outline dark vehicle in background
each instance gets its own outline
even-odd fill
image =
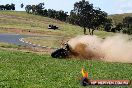
[[[59,27],[53,25],[49,25],[48,28],[49,29],[54,29],[55,30],[59,28]]]

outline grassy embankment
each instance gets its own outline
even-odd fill
[[[125,13],[123,14],[118,14],[110,15],[109,17],[113,19],[113,21],[115,24],[122,23],[122,22],[124,18],[129,16],[132,17],[132,13]]]

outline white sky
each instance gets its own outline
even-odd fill
[[[45,2],[45,8],[47,9],[51,8],[50,9],[60,10],[64,10],[66,12],[70,12],[71,9],[72,11],[74,3],[78,1],[81,1],[79,0],[0,0],[0,4],[9,4],[14,3],[16,6],[16,10],[19,11],[25,10],[20,8],[20,4],[23,3],[24,5],[31,4],[29,5],[33,4],[37,4],[40,3]],[[94,7],[100,7],[101,9],[109,14],[125,13],[129,13],[132,12],[132,0],[89,0],[90,3],[93,3]]]

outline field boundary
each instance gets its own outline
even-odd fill
[[[34,47],[39,47],[52,49],[57,49],[52,47],[51,47],[38,44],[35,44],[24,40],[24,38],[20,38],[19,41],[20,41],[27,44],[32,45]]]

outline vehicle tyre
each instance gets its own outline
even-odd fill
[[[64,58],[68,56],[66,55],[68,55],[66,50],[62,48],[60,49],[59,49],[53,52],[51,55],[53,58]]]

